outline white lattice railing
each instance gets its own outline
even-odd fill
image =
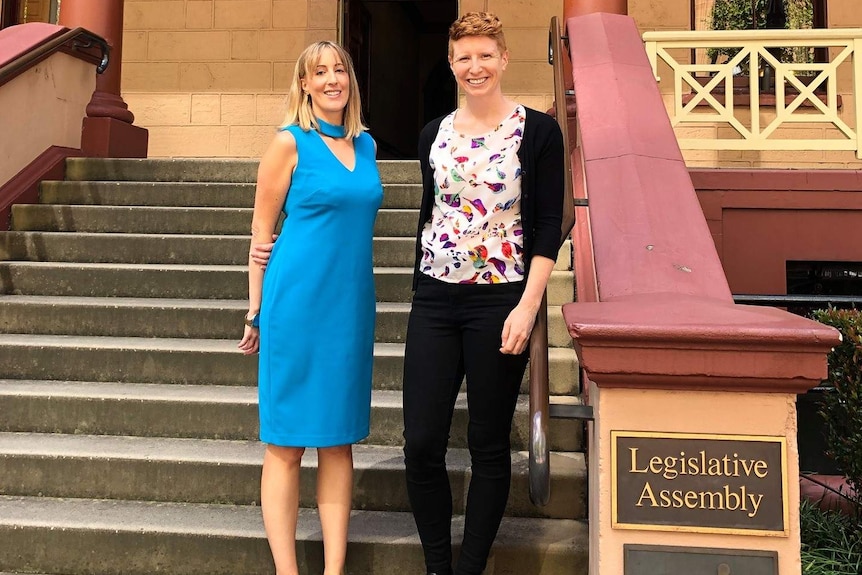
[[[673,104],[670,112],[673,126],[713,123],[732,127],[730,137],[702,138],[679,138],[681,149],[718,150],[852,150],[862,160],[862,130],[858,119],[862,113],[862,29],[649,32],[644,34],[645,47],[657,79],[669,68],[673,75]],[[826,49],[830,61],[821,63],[782,63],[772,52],[783,48]],[[692,63],[678,60],[677,55],[689,56],[696,49],[731,49],[740,51],[723,63]],[[830,137],[817,139],[785,137],[779,128],[803,124],[827,125]],[[763,106],[762,101],[773,101],[773,90],[761,93],[761,76],[765,69],[774,79],[774,108]],[[734,78],[743,78],[748,75],[747,90],[734,89]],[[854,106],[842,106],[849,98]],[[845,92],[839,95],[839,83]],[[727,130],[715,133],[727,134]]]

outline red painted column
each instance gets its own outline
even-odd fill
[[[146,157],[148,137],[147,129],[132,125],[134,116],[121,96],[122,39],[124,1],[104,2],[100,0],[63,0],[59,16],[59,24],[69,28],[82,27],[104,38],[111,48],[108,68],[97,78],[96,89],[87,108],[87,117],[83,121],[82,147],[85,154],[100,157]]]
[[[616,14],[627,15],[627,0],[565,0],[564,7],[564,21],[572,17],[598,12],[612,13]]]

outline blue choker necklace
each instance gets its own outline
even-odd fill
[[[318,130],[321,134],[334,138],[344,138],[346,134],[346,130],[344,126],[331,124],[318,117],[316,119]]]

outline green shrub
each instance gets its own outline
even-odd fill
[[[859,575],[862,571],[862,534],[860,534],[858,522],[853,518],[835,511],[822,510],[806,499],[802,499],[800,510],[801,537],[802,541],[801,551],[802,575]]]
[[[824,429],[828,453],[855,491],[856,504],[862,505],[862,312],[855,310],[828,309],[815,311],[812,316],[817,321],[834,327],[841,332],[842,342],[832,350],[828,358],[828,381],[820,411],[825,423]]]

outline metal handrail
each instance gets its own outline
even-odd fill
[[[775,294],[771,295],[757,294],[733,294],[734,303],[740,304],[753,305],[775,306],[784,307],[788,306],[811,307],[834,305],[857,305],[862,306],[862,295],[829,295],[817,294],[813,295],[805,294]]]
[[[547,296],[547,289],[542,299],[530,340],[530,392],[529,487],[530,498],[533,504],[541,506],[547,504],[550,496],[550,450],[548,438],[549,402],[549,378]],[[565,188],[561,244],[566,240],[574,224],[574,200],[572,190],[572,172],[569,146],[563,60],[563,42],[557,17],[552,17],[549,32],[549,61],[554,70],[555,105],[556,117],[563,135],[565,162]]]
[[[566,71],[564,65],[566,52],[564,41],[568,38],[562,36],[559,27],[557,17],[552,17],[549,35],[549,62],[553,67],[556,118],[563,136],[565,163],[563,218],[561,228],[561,244],[566,240],[571,232],[575,222],[573,183],[570,142],[568,130],[567,92],[565,78]]]
[[[104,39],[83,28],[78,27],[64,32],[53,37],[18,57],[0,68],[0,87],[4,84],[59,50],[72,55],[97,66],[97,73],[103,73],[107,67],[109,62],[110,47]]]

